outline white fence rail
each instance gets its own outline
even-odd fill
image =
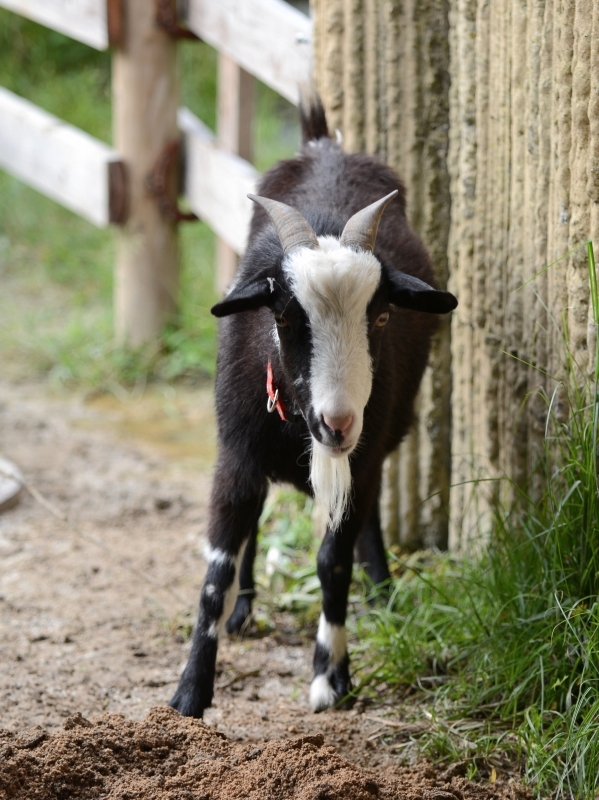
[[[160,135],[146,136],[158,126],[152,116],[164,85],[176,87],[176,64],[174,38],[180,32],[175,16],[177,0],[0,0],[0,6],[101,50],[115,46],[113,116],[122,135],[124,129],[147,145],[144,151],[129,148],[126,163],[117,153],[123,139],[116,138],[116,150],[0,87],[0,167],[100,227],[113,223],[127,224],[117,256],[116,305],[117,332],[134,346],[159,333],[173,306],[176,295],[176,247],[171,247],[173,257],[157,256],[156,241],[176,241],[176,214],[163,212],[165,197],[176,184],[174,170],[169,176],[163,171],[176,166],[165,158],[176,132],[174,93],[161,113]],[[246,193],[254,191],[259,175],[252,165],[234,152],[251,152],[248,100],[253,75],[295,104],[311,73],[311,19],[282,0],[186,0],[188,29],[220,51],[219,84],[219,107],[216,136],[186,108],[178,111],[178,125],[185,143],[186,161],[184,191],[193,211],[213,228],[219,237],[217,283],[222,290],[230,281],[236,266],[236,255],[245,249],[252,209]],[[147,214],[148,186],[153,184],[160,209],[151,225],[133,224]],[[123,295],[146,298],[147,313],[135,316]],[[131,267],[125,255],[132,251],[134,238],[136,252],[144,253],[143,264]],[[156,261],[156,274],[144,274],[142,266]],[[147,171],[153,162],[151,182]],[[145,232],[141,243],[138,228]]]
[[[119,154],[107,145],[5,89],[0,87],[0,166],[24,182],[100,227],[105,227],[112,221],[116,221],[114,209],[111,215],[110,186],[111,165],[120,164]]]
[[[293,103],[297,105],[299,87],[310,78],[312,24],[307,16],[281,0],[189,0],[188,27],[201,38],[233,60],[247,71],[274,89]]]
[[[0,6],[60,32],[99,50],[106,50],[109,45],[108,18],[108,7],[112,4],[106,0],[0,0]]]
[[[178,113],[178,123],[184,137],[185,149],[185,169],[184,186],[185,196],[192,210],[208,224],[238,254],[243,253],[246,244],[253,204],[247,197],[247,193],[255,191],[259,175],[253,166],[239,156],[219,150],[211,130],[186,108],[181,108]]]

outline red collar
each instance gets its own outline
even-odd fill
[[[286,415],[288,412],[280,395],[280,393],[274,382],[272,367],[270,358],[267,365],[267,378],[266,387],[268,396],[267,407],[268,412],[270,413],[276,408],[277,411],[282,421],[288,421]]]

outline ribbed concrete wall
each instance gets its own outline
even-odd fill
[[[506,474],[522,485],[528,480],[545,429],[547,406],[537,390],[553,391],[565,374],[562,319],[566,319],[571,352],[585,373],[589,365],[589,339],[594,335],[589,316],[588,274],[584,247],[534,279],[536,274],[585,239],[598,237],[599,163],[597,159],[599,95],[599,1],[585,0],[574,2],[479,2],[463,0],[452,5],[450,38],[452,86],[450,100],[450,159],[452,218],[449,253],[450,285],[462,302],[452,322],[452,348],[454,368],[452,459],[454,483]],[[456,543],[476,534],[476,502],[485,492],[466,483],[451,490],[452,538]],[[562,391],[556,397],[558,414],[567,417]]]
[[[446,285],[448,274],[447,256],[450,218],[449,177],[447,166],[449,111],[449,33],[447,0],[406,0],[400,3],[377,0],[314,0],[316,81],[326,106],[331,126],[342,131],[346,150],[375,152],[399,172],[407,187],[409,217],[432,253],[440,284]],[[451,387],[449,329],[447,323],[437,342],[421,394],[419,424],[388,468],[383,512],[391,540],[398,539],[413,548],[426,544],[446,546],[450,440],[449,404]]]
[[[571,350],[584,371],[588,368],[596,333],[590,320],[585,248],[531,280],[544,267],[590,236],[599,243],[599,0],[579,0],[522,2],[503,0],[314,0],[316,78],[333,126],[342,131],[347,149],[375,151],[396,169],[407,184],[410,218],[432,253],[440,281],[458,295],[460,305],[448,329],[441,332],[422,394],[419,426],[389,469],[385,510],[391,532],[410,545],[446,543],[447,485],[451,474],[450,537],[455,545],[476,534],[485,496],[496,486],[491,482],[475,486],[469,481],[507,474],[519,483],[527,482],[545,426],[547,405],[534,390],[553,391],[557,383],[547,376],[564,376],[562,319],[567,320]]]

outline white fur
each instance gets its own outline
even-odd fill
[[[271,330],[271,337],[277,349],[280,350],[280,341],[278,331],[278,327],[275,322],[272,329]]]
[[[320,674],[313,679],[310,688],[310,706],[315,713],[331,707],[337,702],[338,698],[329,681],[326,674]]]
[[[330,655],[330,665],[335,666],[341,662],[347,653],[346,630],[345,626],[337,625],[328,622],[323,613],[321,613],[317,635],[317,642],[327,649]]]
[[[338,238],[319,237],[320,250],[303,248],[291,254],[284,262],[284,269],[295,295],[308,316],[312,334],[313,347],[310,373],[312,406],[316,416],[340,417],[353,416],[353,421],[343,443],[348,453],[333,452],[313,440],[311,479],[317,500],[328,511],[329,523],[333,528],[338,527],[349,499],[351,483],[348,456],[358,442],[362,429],[364,408],[370,396],[372,385],[372,362],[369,351],[366,309],[381,279],[381,264],[372,253],[340,247]]]
[[[208,631],[208,635],[216,639],[220,632],[221,634],[225,624],[233,610],[239,591],[239,571],[247,543],[247,539],[242,545],[236,557],[218,548],[213,548],[207,543],[204,549],[204,554],[209,563],[214,563],[218,565],[235,564],[235,576],[232,585],[226,590],[224,600],[223,609],[223,613],[218,620],[213,621]],[[214,584],[207,584],[204,590],[208,595],[212,595],[216,589]]]
[[[218,548],[212,548],[208,542],[204,548],[204,555],[207,561],[210,563],[222,564],[233,563],[235,560],[234,556]]]
[[[329,679],[334,669],[343,659],[347,654],[346,631],[345,626],[336,625],[328,622],[321,612],[317,636],[317,642],[329,652],[329,661],[326,673],[319,674],[313,679],[310,689],[310,704],[313,711],[317,712],[333,706],[339,699],[330,683]]]
[[[352,480],[349,460],[349,456],[343,456],[336,458],[331,457],[317,442],[313,441],[312,443],[310,480],[313,488],[316,502],[328,512],[328,522],[332,530],[337,529],[341,523],[346,512],[350,499]]]

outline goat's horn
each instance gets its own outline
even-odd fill
[[[353,215],[345,225],[340,241],[341,246],[356,248],[373,252],[375,244],[379,223],[387,203],[399,193],[397,189]]]
[[[306,247],[310,249],[319,249],[317,238],[312,228],[300,212],[284,203],[248,193],[247,197],[260,205],[265,210],[273,224],[281,242],[285,255],[290,253],[300,247]]]

